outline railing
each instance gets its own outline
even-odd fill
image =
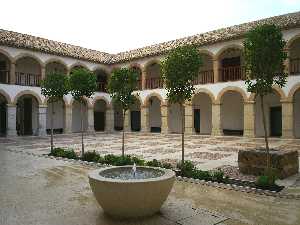
[[[105,82],[97,82],[98,86],[98,91],[103,92],[107,92],[107,83]]]
[[[37,74],[24,73],[20,72],[16,72],[16,83],[17,85],[28,86],[38,86],[40,85],[41,75]]]
[[[295,59],[290,59],[290,74],[292,75],[299,74],[300,72],[300,58],[293,58]]]
[[[8,84],[10,82],[9,75],[9,71],[5,70],[0,70],[0,83]]]
[[[138,80],[138,82],[136,90],[142,90],[142,80]]]
[[[146,79],[146,89],[150,89],[163,88],[163,80],[160,78],[148,78],[150,79]]]
[[[231,81],[244,80],[245,75],[244,68],[240,66],[231,66],[233,67],[229,67],[221,68],[220,71],[220,81],[223,82]]]
[[[213,70],[209,70],[207,71],[200,71],[200,72],[198,76],[193,82],[194,85],[201,84],[213,83],[214,81],[214,75]]]

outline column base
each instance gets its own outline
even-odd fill
[[[219,130],[212,130],[211,135],[214,136],[223,136],[223,131]]]
[[[255,136],[255,134],[253,130],[244,130],[244,132],[243,136],[249,138],[254,138]]]

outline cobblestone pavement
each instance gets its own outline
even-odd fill
[[[154,225],[268,225],[300,225],[300,200],[294,199],[288,199],[230,190],[222,189],[210,186],[189,183],[180,181],[176,181],[169,197],[159,213],[151,217],[142,219],[121,221],[111,219],[105,215],[93,196],[88,183],[87,174],[93,167],[73,162],[69,162],[30,155],[19,152],[7,151],[7,146],[3,145],[0,150],[0,225],[27,225],[31,224],[44,225],[54,225],[58,224],[71,225]]]

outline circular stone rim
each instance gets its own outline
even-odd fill
[[[166,169],[158,167],[138,166],[135,168],[148,168],[156,170],[159,170],[165,173],[161,176],[156,177],[152,178],[140,179],[127,179],[127,180],[115,178],[108,178],[100,175],[100,173],[107,170],[111,170],[119,168],[132,168],[132,166],[114,166],[110,167],[107,167],[99,169],[94,170],[88,173],[88,176],[89,178],[104,182],[117,183],[139,183],[152,182],[164,180],[169,179],[176,176],[174,171],[170,169]]]

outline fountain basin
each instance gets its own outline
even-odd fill
[[[175,178],[175,173],[171,170],[161,168],[147,167],[136,167],[136,176],[131,175],[132,166],[123,166],[119,167],[111,167],[94,170],[89,173],[89,182],[95,197],[99,204],[103,209],[105,213],[113,217],[122,218],[133,218],[149,216],[159,211],[162,205],[167,198],[172,188]]]

